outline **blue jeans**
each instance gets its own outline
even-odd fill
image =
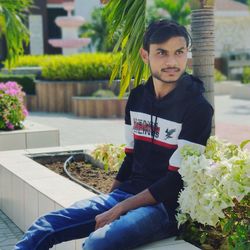
[[[37,219],[24,235],[21,241],[16,244],[14,250],[46,250],[61,242],[82,238],[89,236],[86,240],[83,249],[86,250],[115,250],[132,249],[143,244],[171,236],[176,230],[176,224],[174,219],[174,215],[169,215],[162,204],[142,207],[130,211],[111,223],[95,231],[95,216],[108,210],[120,202],[128,198],[132,195],[118,189],[109,194],[97,196],[89,200],[85,200],[77,202],[68,208],[49,213]]]

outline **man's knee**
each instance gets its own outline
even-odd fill
[[[107,232],[109,226],[107,225],[102,228],[90,234],[90,235],[85,241],[83,246],[83,250],[115,250],[119,249],[119,248],[115,239],[115,236],[109,235],[111,234]]]

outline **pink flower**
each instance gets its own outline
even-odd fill
[[[7,128],[11,130],[14,130],[14,125],[13,124],[9,122],[9,123],[6,124]]]
[[[4,83],[0,83],[0,90],[4,91],[5,89],[6,88]]]
[[[17,96],[19,92],[17,91],[19,90],[13,89],[7,89],[5,92],[5,93],[10,95],[13,96]]]
[[[23,102],[23,98],[26,94],[22,91],[22,87],[20,86],[15,82],[8,81],[10,82],[2,83],[0,82],[0,120],[4,121],[0,124],[0,130],[2,129],[6,129],[13,130],[17,128],[21,128],[22,126],[22,122],[28,114],[28,110],[24,107]]]
[[[29,114],[27,109],[24,107],[23,107],[22,111],[24,116],[25,116],[25,117],[29,115],[27,114]]]

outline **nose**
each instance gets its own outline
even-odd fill
[[[177,67],[178,64],[177,63],[176,59],[174,55],[168,55],[165,60],[164,65],[167,67]]]

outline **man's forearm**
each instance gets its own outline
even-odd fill
[[[115,207],[116,208],[121,211],[122,215],[123,214],[131,210],[135,209],[139,207],[156,204],[157,202],[152,195],[148,189],[145,190],[117,204]]]
[[[123,214],[124,214],[129,211],[143,206],[156,204],[157,202],[153,197],[149,191],[148,188],[140,193],[129,198],[119,203],[115,206],[109,210],[103,213],[98,215],[95,217],[96,223],[95,230],[96,230],[108,224],[117,219]]]

